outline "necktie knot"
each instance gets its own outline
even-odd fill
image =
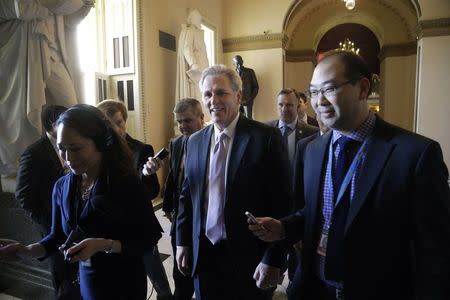
[[[346,150],[349,144],[354,140],[350,138],[345,136],[341,136],[337,141],[340,147],[340,151]]]
[[[218,134],[216,138],[216,143],[223,142],[225,138],[227,138],[228,137],[225,132],[222,132]]]
[[[292,130],[289,126],[285,125],[283,127],[283,131],[282,133],[284,137],[287,137],[292,131]]]
[[[214,152],[217,152],[219,148],[224,148],[225,146],[225,139],[228,137],[223,131],[216,136],[215,141]]]

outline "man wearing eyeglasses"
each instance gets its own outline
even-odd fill
[[[302,263],[297,269],[292,288],[289,294],[290,299],[450,299],[450,193],[448,183],[448,173],[439,144],[432,140],[389,124],[369,111],[367,101],[370,90],[370,75],[367,65],[361,57],[350,52],[334,51],[325,55],[315,68],[309,90],[312,106],[324,124],[332,130],[307,144],[303,153],[297,153],[296,180],[302,180],[303,192],[296,195],[304,195],[305,207],[292,215],[278,220],[270,218],[257,218],[257,225],[250,225],[250,229],[263,241],[285,240],[291,242],[303,240]]]

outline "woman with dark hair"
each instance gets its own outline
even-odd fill
[[[143,253],[153,248],[161,236],[161,228],[148,201],[145,188],[137,176],[132,164],[131,155],[124,141],[116,132],[100,110],[92,106],[80,104],[74,106],[61,115],[57,122],[57,145],[61,156],[72,172],[56,181],[53,191],[53,216],[51,233],[39,242],[26,246],[11,240],[0,240],[0,257],[30,257],[43,259],[59,249],[70,263],[79,263],[79,276],[82,299],[145,299],[147,282],[142,257]]]

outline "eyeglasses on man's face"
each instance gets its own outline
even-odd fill
[[[347,84],[354,84],[355,80],[348,80],[341,83],[326,86],[319,89],[311,88],[304,93],[310,98],[313,99],[317,99],[321,93],[325,98],[333,98],[341,87]]]

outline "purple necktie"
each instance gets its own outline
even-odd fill
[[[211,242],[215,245],[223,236],[224,212],[225,190],[225,179],[226,169],[225,171],[226,164],[227,152],[225,146],[225,139],[229,137],[224,133],[220,133],[217,138],[211,160],[209,180],[209,197],[206,224],[206,235]]]

